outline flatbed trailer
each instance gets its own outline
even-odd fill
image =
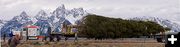
[[[48,36],[50,39],[50,41],[54,41],[54,37],[55,39],[56,37],[57,41],[61,40],[62,37],[65,37],[65,41],[68,40],[69,37],[74,37],[75,39],[73,40],[77,41],[78,35],[77,37],[78,31],[77,30],[77,26],[73,25],[66,25],[65,27],[64,25],[61,32],[57,32],[51,31],[50,35]]]

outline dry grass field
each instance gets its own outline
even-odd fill
[[[155,41],[157,40],[152,39],[148,39],[142,40],[144,39],[140,40],[142,39],[137,39],[129,38],[131,39],[127,38],[129,39],[124,39],[110,40],[87,40],[89,39],[82,40],[78,40],[78,42],[74,42],[73,40],[68,40],[66,41],[62,40],[58,42],[53,42],[45,41],[43,42],[39,40],[33,40],[25,41],[21,41],[21,43],[16,47],[165,47],[164,44],[165,43],[159,43]],[[7,44],[6,43],[2,43],[1,47],[7,47]]]

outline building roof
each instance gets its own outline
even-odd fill
[[[28,25],[28,26],[23,27],[25,28],[40,28],[38,26],[32,25]]]

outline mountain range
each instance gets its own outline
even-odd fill
[[[0,30],[1,32],[1,34],[7,34],[11,33],[12,30],[21,30],[24,26],[31,25],[36,25],[40,27],[40,29],[39,30],[42,35],[45,35],[47,32],[48,27],[52,27],[54,31],[61,31],[62,25],[60,24],[64,23],[73,25],[77,25],[79,23],[76,23],[82,19],[82,18],[88,14],[83,8],[74,8],[69,10],[68,8],[67,10],[63,4],[62,5],[55,9],[53,12],[47,13],[43,10],[41,10],[33,17],[29,16],[24,10],[20,15],[14,17],[10,20],[5,22],[2,20],[0,20],[0,29],[4,29],[2,30]]]
[[[143,21],[152,21],[157,23],[164,27],[170,28],[172,32],[179,32],[180,30],[180,25],[172,21],[165,19],[154,17],[150,17],[145,16],[141,17],[138,17],[130,18],[130,20],[134,20]]]
[[[0,29],[1,35],[6,34],[8,34],[13,30],[11,29],[16,30],[21,30],[24,26],[31,25],[36,25],[40,27],[39,31],[40,31],[42,35],[46,35],[48,27],[52,27],[54,31],[61,31],[62,25],[60,24],[64,23],[73,25],[77,25],[80,20],[85,16],[89,14],[90,13],[86,12],[83,8],[76,8],[70,9],[66,9],[64,5],[63,4],[57,8],[53,11],[49,13],[48,13],[43,10],[41,10],[33,17],[30,16],[24,11],[19,15],[12,18],[11,20],[7,21],[0,19]],[[153,17],[149,17],[145,16],[143,17],[139,17],[129,18],[129,20],[133,20],[148,21],[153,21],[163,26],[164,27],[170,28],[171,30],[175,32],[179,32],[180,30],[180,25],[169,20]]]

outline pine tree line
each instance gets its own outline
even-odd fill
[[[97,15],[90,15],[86,16],[83,20],[84,21],[80,24],[81,26],[81,28],[79,28],[79,34],[80,34],[88,38],[103,39],[111,38],[112,39],[118,38],[133,37],[137,37],[141,36],[146,35],[156,34],[161,32],[165,32],[165,30],[170,30],[167,28],[165,28],[158,24],[154,22],[150,21],[142,21],[128,20],[124,20],[120,18],[113,18],[105,17]]]

